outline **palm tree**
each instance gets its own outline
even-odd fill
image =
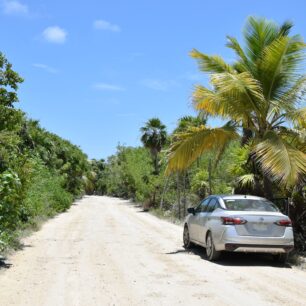
[[[207,124],[206,123],[206,119],[199,115],[200,116],[193,117],[195,116],[184,116],[180,118],[179,119],[177,125],[177,126],[173,132],[174,137],[177,133],[186,131],[187,130],[191,127],[196,127]]]
[[[305,182],[306,166],[306,146],[305,141],[306,119],[306,107],[300,108],[302,99],[305,97],[306,75],[301,74],[302,64],[305,57],[305,49],[306,45],[299,35],[288,36],[293,24],[286,22],[280,26],[271,21],[250,17],[244,29],[245,48],[243,48],[234,37],[228,36],[227,46],[236,52],[237,60],[232,64],[228,64],[220,56],[210,56],[195,50],[191,51],[191,56],[197,59],[201,70],[210,74],[211,89],[200,85],[196,86],[193,96],[195,109],[208,116],[221,118],[228,121],[223,127],[211,128],[204,126],[191,128],[186,132],[180,133],[170,149],[167,173],[184,169],[205,152],[209,150],[216,150],[220,155],[228,143],[239,138],[243,132],[243,143],[247,145],[250,153],[250,159],[256,169],[263,175],[265,196],[272,198],[271,181],[277,182],[286,187],[291,187],[300,182]]]
[[[151,154],[154,168],[154,174],[158,175],[159,171],[158,154],[166,143],[167,141],[167,137],[166,126],[157,118],[150,118],[145,124],[145,126],[140,129],[141,133],[142,133],[141,138],[141,140],[144,146],[145,147],[149,149]]]

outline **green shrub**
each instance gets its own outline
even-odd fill
[[[56,173],[52,173],[47,167],[41,164],[37,163],[32,171],[32,178],[31,183],[28,188],[26,192],[25,197],[23,208],[23,215],[22,219],[26,222],[33,222],[38,217],[50,217],[55,215],[56,213],[65,211],[69,208],[73,200],[73,196],[65,190],[63,186],[64,182],[64,178],[60,176]]]

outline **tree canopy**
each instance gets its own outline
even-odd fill
[[[230,141],[238,139],[241,132],[248,132],[249,137],[246,143],[250,154],[251,160],[259,171],[273,181],[278,182],[289,188],[297,184],[305,182],[306,165],[305,146],[305,108],[301,105],[305,98],[306,77],[303,73],[306,44],[299,35],[289,35],[293,23],[286,22],[280,25],[265,19],[250,17],[243,31],[244,39],[244,46],[240,45],[236,38],[228,36],[227,46],[235,52],[237,59],[232,63],[227,63],[219,56],[212,56],[202,53],[195,49],[191,52],[191,56],[197,60],[200,70],[210,75],[211,88],[200,85],[196,86],[193,95],[193,101],[195,109],[209,117],[218,117],[229,121],[221,128],[210,128],[204,125],[177,135],[177,140],[172,146],[169,154],[168,173],[188,168],[192,162],[205,152],[212,149],[221,154]]]

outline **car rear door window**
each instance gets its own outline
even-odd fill
[[[207,208],[207,212],[209,213],[213,211],[214,211],[215,208],[217,204],[217,202],[215,198],[212,198],[209,203]]]
[[[211,198],[208,198],[204,200],[201,204],[201,212],[206,212],[208,207],[209,202]]]
[[[217,208],[223,209],[218,199],[216,197],[216,202],[215,209],[219,209]]]

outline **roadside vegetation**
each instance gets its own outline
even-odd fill
[[[174,131],[166,135],[166,128],[158,118],[151,118],[140,129],[143,147],[134,147],[119,146],[116,154],[108,158],[104,165],[103,172],[105,179],[104,192],[109,195],[129,198],[142,203],[145,210],[154,210],[155,214],[171,217],[184,218],[187,207],[195,204],[209,194],[228,193],[237,193],[259,195],[274,201],[285,213],[289,207],[289,214],[293,222],[297,248],[302,252],[306,252],[306,154],[306,110],[305,106],[306,80],[304,65],[306,44],[300,36],[291,34],[293,25],[289,22],[278,25],[271,21],[249,17],[243,32],[244,41],[241,45],[236,38],[228,36],[226,46],[234,51],[237,59],[232,63],[227,63],[218,55],[211,56],[194,49],[190,55],[197,60],[200,70],[209,75],[210,79],[209,87],[198,85],[194,88],[193,101],[197,115],[180,118]],[[220,127],[210,127],[206,120],[219,116],[225,123]]]
[[[36,228],[42,221],[68,209],[75,198],[82,196],[86,191],[90,192],[93,185],[90,180],[93,176],[90,163],[84,153],[76,146],[54,134],[47,131],[40,126],[38,121],[30,120],[21,110],[14,108],[18,100],[17,91],[19,84],[24,81],[14,70],[3,54],[0,52],[0,254],[8,247],[19,247],[19,231],[29,228]]]

